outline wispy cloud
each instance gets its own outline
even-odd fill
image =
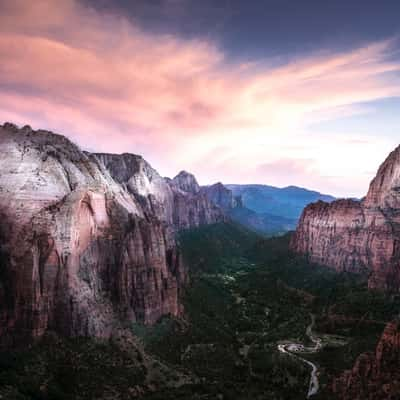
[[[342,53],[325,52],[309,55],[285,65],[271,67],[264,61],[247,64],[231,63],[225,59],[223,50],[211,42],[202,40],[187,40],[171,35],[158,35],[145,32],[120,15],[100,13],[74,0],[38,0],[31,2],[20,0],[2,0],[0,4],[0,118],[65,132],[86,147],[107,151],[123,151],[142,152],[168,174],[181,167],[192,168],[205,180],[218,179],[219,169],[224,179],[232,181],[239,175],[243,180],[268,181],[256,165],[269,165],[293,155],[282,150],[287,143],[304,149],[304,133],[308,123],[363,112],[358,103],[400,95],[400,63],[393,60],[393,40],[384,41]],[[212,160],[208,163],[200,162],[217,148],[225,148],[224,165]],[[315,170],[292,177],[305,185],[312,174],[318,174],[321,162],[315,153]],[[295,153],[298,159],[308,158],[307,150]]]

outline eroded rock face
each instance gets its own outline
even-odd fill
[[[207,197],[211,201],[221,207],[224,211],[229,211],[238,206],[242,206],[242,204],[240,196],[236,197],[234,196],[232,191],[223,185],[223,184],[219,182],[209,186],[202,186],[201,190]]]
[[[400,147],[393,151],[379,169],[378,173],[372,182],[366,198],[361,201],[347,200],[338,200],[331,203],[319,202],[310,205],[304,210],[291,244],[293,250],[301,254],[307,255],[311,261],[322,265],[326,265],[340,271],[352,271],[356,272],[364,270],[370,272],[369,287],[390,290],[400,290]]]
[[[212,201],[201,191],[196,179],[193,175],[182,170],[178,175],[168,182],[173,192],[173,217],[172,222],[175,227],[179,229],[186,229],[195,226],[225,221],[227,218],[222,208],[216,203]]]
[[[189,173],[185,171],[181,171],[179,174],[172,179],[172,183],[178,188],[184,192],[186,192],[194,194],[198,193],[200,191],[200,187],[194,175]]]
[[[122,326],[135,321],[152,323],[165,314],[177,315],[180,311],[179,292],[186,279],[186,274],[175,240],[176,227],[181,225],[189,227],[199,223],[215,222],[221,214],[197,215],[201,208],[198,203],[211,209],[212,205],[203,203],[203,197],[196,202],[194,193],[189,199],[194,202],[182,206],[191,217],[176,215],[173,188],[139,156],[125,154],[120,156],[84,153],[66,138],[46,131],[33,131],[29,126],[20,129],[9,123],[0,128],[0,340],[6,342],[24,340],[41,336],[48,328],[66,335],[83,335],[108,337]],[[171,222],[177,220],[175,227]]]
[[[106,154],[96,154],[96,156],[107,168],[114,180],[121,184],[137,201],[142,207],[146,215],[154,215],[162,222],[177,229],[185,229],[200,225],[213,223],[224,220],[225,216],[220,208],[206,198],[200,191],[199,186],[194,176],[184,171],[180,172],[174,179],[163,178],[140,156],[129,154],[116,155]]]
[[[366,353],[359,355],[353,368],[345,372],[333,382],[332,389],[340,400],[394,400],[399,398],[400,388],[400,324],[399,321],[388,323],[377,346],[375,353]]]
[[[129,154],[124,154],[120,155],[112,154],[94,154],[107,169],[114,180],[130,193],[141,206],[146,214],[156,216],[161,221],[172,224],[173,214],[173,192],[168,182],[139,155]]]

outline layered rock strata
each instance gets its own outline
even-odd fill
[[[375,353],[363,353],[357,359],[352,369],[344,372],[341,376],[334,380],[332,388],[338,399],[343,400],[394,400],[399,398],[400,390],[400,321],[396,321],[388,323],[377,346]]]
[[[203,186],[200,191],[205,194],[209,200],[220,207],[224,210],[228,212],[237,207],[243,207],[242,201],[240,196],[234,196],[232,191],[222,184],[223,183],[218,182],[218,183],[208,186]]]
[[[304,210],[291,244],[292,248],[295,252],[309,256],[310,261],[334,268],[339,271],[365,271],[370,274],[369,287],[387,290],[400,290],[400,146],[389,155],[389,156],[379,169],[377,174],[371,183],[367,196],[361,201],[349,200],[338,200],[331,203],[327,203],[320,201],[307,206]]]
[[[194,193],[189,196],[177,191],[140,157],[128,154],[119,155],[93,154],[83,152],[66,138],[47,131],[34,131],[28,126],[21,129],[8,123],[0,127],[0,340],[4,342],[18,341],[38,337],[50,329],[69,336],[83,335],[87,336],[108,337],[116,330],[133,322],[153,323],[164,314],[178,315],[180,311],[179,292],[186,279],[186,274],[175,240],[176,229],[216,221],[223,218],[222,211]]]

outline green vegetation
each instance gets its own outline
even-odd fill
[[[190,269],[191,276],[198,274],[223,272],[228,269],[230,270],[237,264],[237,260],[245,256],[246,251],[252,248],[260,239],[259,235],[235,223],[224,223],[211,225],[200,228],[184,231],[180,235],[179,240],[184,256],[186,262]],[[234,260],[234,266],[230,264]]]
[[[147,334],[143,337],[147,351],[176,366],[189,372],[200,379],[196,386],[189,387],[177,397],[176,391],[163,392],[163,398],[191,398],[189,392],[198,394],[199,398],[250,399],[262,398],[275,399],[301,399],[305,397],[310,371],[304,364],[277,352],[277,342],[282,340],[307,341],[305,333],[312,312],[317,316],[316,328],[324,344],[323,350],[307,357],[319,366],[323,386],[336,374],[352,366],[357,356],[362,352],[374,349],[385,323],[395,315],[399,305],[398,299],[382,293],[367,290],[367,278],[361,275],[339,274],[326,268],[313,265],[289,252],[290,235],[265,239],[233,223],[213,225],[183,233],[180,239],[185,258],[191,273],[191,284],[185,295],[185,322],[169,321],[171,330],[160,335],[153,335],[157,327],[147,328]],[[323,387],[319,398],[326,398],[327,394]]]
[[[110,342],[99,343],[89,339],[61,339],[52,335],[48,335],[39,342],[31,347],[14,351],[0,353],[0,398],[10,400],[70,400],[74,399],[119,398],[127,399],[131,397],[135,389],[143,384],[146,374],[146,369],[143,364],[143,360],[138,352],[131,353],[123,350],[116,343]]]
[[[183,399],[249,400],[258,399],[305,399],[311,370],[302,362],[277,351],[277,343],[281,341],[307,342],[306,328],[310,323],[310,312],[316,315],[315,330],[325,345],[321,351],[305,356],[319,367],[322,390],[314,399],[329,399],[327,385],[332,377],[352,366],[356,357],[362,352],[374,349],[385,323],[393,318],[400,305],[397,297],[367,290],[366,277],[362,276],[336,273],[326,268],[313,265],[289,252],[290,235],[266,239],[235,224],[229,223],[208,226],[184,232],[179,237],[183,255],[190,270],[190,283],[183,296],[185,313],[181,319],[165,318],[152,327],[135,324],[131,327],[134,334],[140,340],[151,359],[150,365],[164,365],[162,370],[145,363],[138,351],[133,357],[113,342],[99,343],[85,339],[63,340],[49,336],[33,347],[16,352],[0,354],[0,395],[8,399],[132,399],[141,393],[141,398],[154,400]],[[174,381],[184,374],[186,378],[174,385],[159,385],[159,379]]]

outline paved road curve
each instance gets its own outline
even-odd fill
[[[309,338],[313,344],[313,346],[305,346],[302,344],[296,343],[278,344],[278,350],[283,353],[287,354],[300,360],[312,368],[310,376],[309,388],[308,389],[307,398],[309,398],[317,393],[319,389],[318,373],[318,369],[316,365],[310,361],[300,356],[299,354],[306,353],[313,353],[317,352],[321,349],[322,345],[321,339],[315,336],[312,331],[313,327],[315,323],[315,316],[311,313],[311,323],[307,328],[306,333]]]

